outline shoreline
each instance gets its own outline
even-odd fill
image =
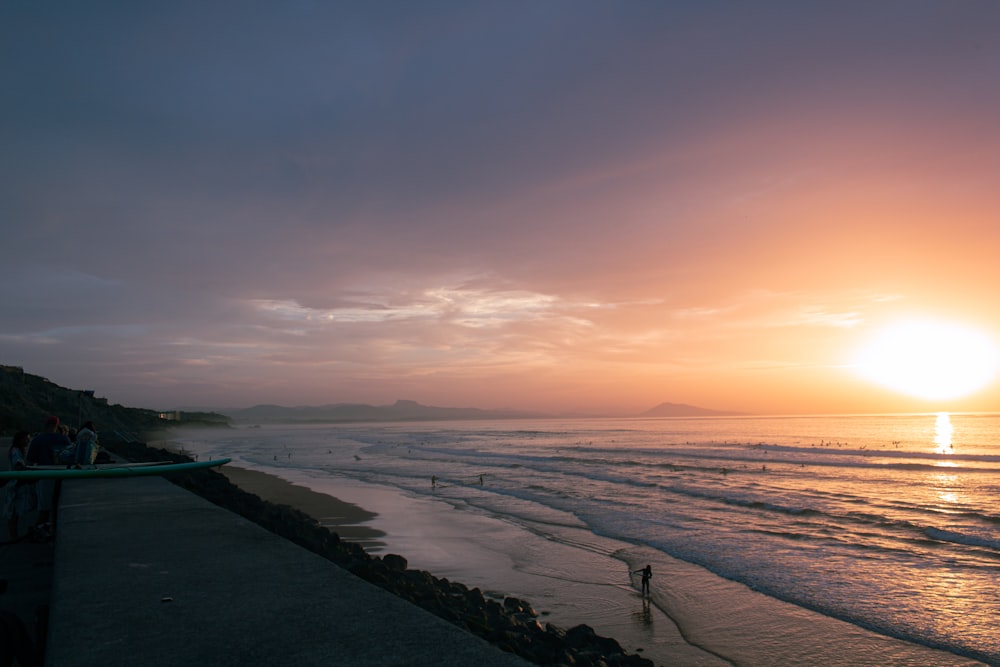
[[[464,559],[448,555],[457,548],[469,549],[470,536],[467,523],[483,527],[489,520],[456,509],[452,511],[422,507],[423,501],[407,498],[405,513],[399,497],[382,495],[388,491],[373,491],[371,485],[340,480],[290,480],[273,473],[255,470],[259,493],[281,492],[281,487],[296,487],[327,498],[335,493],[349,499],[340,501],[374,516],[367,520],[383,535],[372,552],[406,553],[413,567],[479,587],[490,596],[516,595],[533,604],[548,619],[560,626],[578,622],[592,627],[600,634],[613,637],[629,652],[654,660],[656,664],[713,665],[825,664],[830,665],[922,664],[980,666],[985,663],[951,653],[883,635],[762,594],[734,581],[723,579],[696,565],[675,559],[650,548],[613,542],[582,529],[571,535],[535,535],[556,556],[560,566],[575,558],[588,573],[623,566],[598,581],[554,581],[564,576],[558,572],[527,582],[524,563],[507,563],[479,552],[473,557]],[[642,602],[636,591],[637,578],[626,573],[652,562],[654,571],[652,604]],[[483,550],[498,552],[513,536],[502,532],[480,540]],[[438,513],[433,529],[425,513]],[[538,543],[531,542],[525,548],[537,554]],[[583,602],[575,607],[566,599],[574,596]]]
[[[327,488],[321,492],[310,489],[299,480],[290,480],[272,473],[237,467],[229,463],[220,470],[232,480],[245,480],[254,486],[243,488],[268,501],[286,503],[300,497],[312,506],[295,507],[318,519],[328,505],[317,498],[331,499],[335,505],[358,509],[367,520],[386,529],[365,527],[382,535],[375,545],[363,545],[375,558],[404,554],[411,568],[482,590],[485,598],[500,601],[509,596],[527,601],[538,612],[540,621],[562,627],[586,625],[604,637],[613,637],[626,651],[653,661],[656,665],[677,664],[722,667],[732,664],[685,640],[674,622],[648,601],[643,602],[629,582],[625,562],[612,554],[597,554],[556,543],[537,535],[529,544],[521,533],[456,509],[441,517],[441,507],[396,496],[390,490],[366,486],[345,485],[343,480],[336,480],[337,492],[351,498],[351,502],[335,498]],[[491,544],[515,544],[535,555],[542,545],[561,550],[556,559],[576,572],[609,571],[619,573],[597,583],[575,581],[557,573],[531,573],[532,564],[511,562]],[[579,608],[590,604],[601,610],[589,615]],[[463,564],[459,569],[446,567],[443,562],[456,560]]]

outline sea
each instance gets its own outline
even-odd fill
[[[235,463],[300,481],[323,480],[391,488],[416,502],[445,504],[469,514],[487,515],[552,541],[579,541],[581,531],[646,554],[659,554],[688,563],[764,595],[885,635],[1000,666],[1000,414],[964,413],[915,414],[624,419],[555,419],[343,424],[267,425],[177,434],[186,449],[202,457],[232,457]]]

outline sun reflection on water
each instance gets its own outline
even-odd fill
[[[945,506],[952,506],[957,504],[962,500],[956,489],[959,485],[960,481],[955,473],[934,473],[931,478],[932,483],[938,498]]]
[[[952,439],[954,430],[950,418],[950,414],[946,412],[937,413],[935,425],[934,443],[936,447],[935,454],[948,455],[954,453],[953,443]],[[957,465],[952,461],[947,460],[937,461],[937,465],[944,466],[952,466]]]

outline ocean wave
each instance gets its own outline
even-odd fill
[[[659,449],[612,449],[583,445],[563,446],[550,453],[529,453],[425,445],[412,445],[425,453],[478,461],[492,460],[499,464],[516,465],[560,466],[571,465],[623,470],[699,470],[711,473],[740,471],[766,465],[773,469],[785,465],[788,469],[818,467],[853,469],[880,469],[892,471],[937,471],[946,466],[950,472],[966,472],[993,473],[1000,472],[1000,456],[967,454],[942,454],[907,451],[866,450],[862,449],[835,450],[774,445],[709,448],[672,446]]]
[[[983,547],[995,550],[1000,550],[1000,536],[986,536],[955,531],[931,527],[927,527],[923,532],[930,538],[938,541],[977,547]]]

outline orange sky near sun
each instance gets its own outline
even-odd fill
[[[955,128],[932,141],[899,130],[877,132],[869,120],[826,137],[819,122],[810,141],[798,136],[763,137],[756,127],[732,130],[756,139],[708,149],[728,152],[714,180],[702,174],[689,209],[662,195],[654,185],[646,190],[629,189],[626,201],[585,200],[569,214],[576,219],[612,213],[622,219],[624,233],[636,233],[642,241],[599,268],[604,289],[587,284],[595,301],[628,299],[612,308],[586,313],[592,328],[578,338],[560,339],[529,375],[552,382],[537,402],[561,407],[614,405],[622,409],[667,400],[752,412],[846,412],[995,409],[1000,392],[996,384],[963,400],[929,401],[910,398],[873,385],[849,368],[854,350],[880,326],[907,315],[965,323],[999,340],[1000,322],[992,305],[999,233],[991,173],[995,173],[995,146],[967,150],[981,141],[974,127]],[[655,235],[657,217],[684,214],[701,236],[677,249],[672,234]],[[505,385],[492,381],[479,393],[484,401],[496,403],[491,391]],[[634,184],[641,169],[623,167],[611,173],[626,173]],[[645,157],[637,161],[654,172],[655,159]],[[521,376],[515,375],[507,395],[515,394]],[[591,190],[600,179],[592,176],[584,182]],[[772,152],[757,153],[765,144]]]

